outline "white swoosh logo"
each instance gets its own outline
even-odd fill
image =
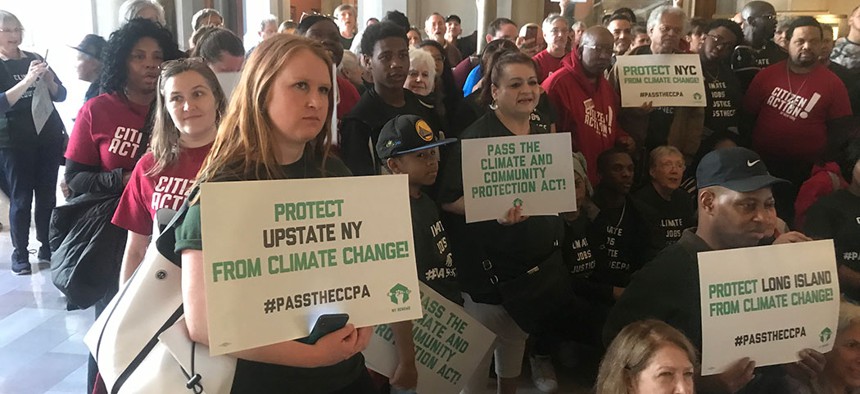
[[[748,167],[752,167],[753,166],[757,163],[761,161],[762,160],[757,160],[755,161],[751,161],[753,162],[747,161],[747,163]]]

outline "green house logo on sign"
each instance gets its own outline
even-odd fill
[[[822,343],[823,343],[827,342],[830,338],[832,334],[832,332],[830,328],[826,327],[821,332],[819,338]]]
[[[695,100],[700,100],[702,99],[702,95],[699,93],[694,93],[694,95],[693,96]]]
[[[396,305],[407,303],[409,299],[409,295],[411,292],[407,287],[403,285],[398,283],[390,289],[388,295],[392,303]]]

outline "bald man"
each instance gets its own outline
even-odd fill
[[[444,47],[449,65],[453,64],[457,64],[462,60],[462,56],[456,45],[452,45],[444,38],[447,30],[445,19],[440,13],[433,13],[425,20],[425,32],[428,38],[436,41]]]
[[[595,26],[585,30],[579,48],[571,52],[569,61],[564,62],[561,68],[546,79],[542,85],[558,115],[557,131],[572,133],[573,151],[581,151],[586,158],[589,181],[596,184],[598,180],[597,169],[597,158],[600,153],[617,145],[621,145],[632,148],[632,139],[619,127],[617,116],[619,112],[618,98],[612,86],[604,76],[605,71],[611,67],[615,38],[611,32],[602,26]]]
[[[742,28],[744,35],[744,43],[736,47],[731,58],[731,66],[741,84],[741,89],[745,93],[755,75],[763,68],[788,58],[788,52],[772,41],[776,28],[777,22],[775,9],[770,3],[763,1],[753,1],[744,6],[741,12]]]

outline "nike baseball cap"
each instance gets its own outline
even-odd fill
[[[734,147],[730,148],[717,149],[705,155],[698,165],[696,173],[698,189],[714,186],[721,186],[739,192],[750,192],[774,185],[778,183],[790,183],[783,179],[772,176],[768,171],[764,163],[758,154],[749,149],[741,147]]]
[[[453,143],[457,141],[455,138],[438,139],[435,132],[431,128],[427,122],[420,117],[415,115],[397,115],[386,123],[381,130],[376,147],[377,154],[380,159],[387,159],[396,156],[419,151]]]

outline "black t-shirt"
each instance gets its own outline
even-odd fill
[[[416,261],[419,279],[449,300],[460,305],[464,302],[456,279],[457,273],[446,231],[440,219],[438,209],[434,202],[426,194],[422,193],[419,198],[410,198],[413,233]]]
[[[49,117],[41,132],[37,134],[32,114],[32,105],[33,97],[37,84],[33,83],[24,93],[21,97],[5,114],[6,125],[3,124],[4,116],[0,115],[0,148],[34,148],[41,145],[52,145],[61,142],[64,126],[58,112],[54,110]],[[22,51],[22,57],[18,59],[3,60],[0,66],[0,91],[7,91],[26,78],[30,63],[34,60],[41,60],[41,57],[33,53]],[[65,97],[66,92],[59,79],[55,77],[55,82],[59,84],[58,100],[62,101]]]
[[[649,182],[633,195],[638,210],[647,225],[651,234],[651,249],[660,250],[677,242],[680,238],[684,229],[692,227],[694,212],[689,194],[681,188],[674,190],[671,195],[671,200],[667,201],[660,196],[654,187],[653,183]]]
[[[376,156],[375,147],[381,130],[386,122],[398,115],[416,115],[424,118],[435,132],[440,130],[433,113],[419,101],[417,97],[410,91],[404,89],[405,106],[399,107],[393,107],[384,102],[372,87],[366,91],[352,110],[342,120],[340,128],[341,142],[341,158],[354,175],[379,175],[382,163]]]
[[[810,237],[817,239],[833,239],[838,262],[855,271],[860,272],[860,197],[845,189],[841,189],[821,198],[812,205],[807,212],[803,232]],[[842,290],[852,299],[860,301],[860,289],[854,289],[850,291]]]
[[[502,226],[495,220],[466,224],[464,216],[446,213],[442,216],[454,253],[458,280],[463,290],[471,295],[474,301],[485,303],[498,304],[501,300],[494,286],[490,283],[488,273],[484,271],[482,262],[489,259],[493,263],[494,273],[503,281],[517,277],[546,259],[559,250],[564,234],[562,219],[557,216],[533,216],[522,222],[511,226]],[[461,147],[459,143],[453,145],[452,153],[440,182],[439,203],[451,203],[463,196],[462,164]],[[512,136],[515,135],[501,123],[492,110],[475,122],[461,134],[461,139]],[[543,129],[532,124],[530,134],[546,133]]]
[[[364,357],[360,352],[349,359],[330,366],[315,368],[303,368],[278,365],[238,359],[231,393],[243,394],[248,393],[271,393],[320,394],[334,392],[347,386],[358,379],[364,372]],[[306,150],[304,157],[295,163],[282,167],[286,179],[313,178],[323,177],[323,172],[330,177],[349,176],[349,171],[338,158],[327,158],[324,171],[321,160],[307,160],[310,155]],[[176,229],[176,244],[175,249],[177,253],[187,249],[202,250],[202,237],[200,217],[200,203],[189,207],[185,217]],[[232,174],[226,174],[220,178],[225,181],[252,180],[246,177],[243,179]]]
[[[596,271],[596,280],[619,287],[626,287],[632,274],[642,268],[655,254],[650,245],[651,234],[638,211],[636,204],[628,195],[623,206],[615,208],[608,208],[599,203],[599,198],[594,198],[601,210],[591,225],[591,237],[596,240],[595,248],[601,255],[598,260],[603,266]]]
[[[731,60],[731,67],[740,83],[741,91],[745,93],[755,76],[761,69],[777,63],[788,58],[787,52],[771,40],[767,40],[765,44],[762,48],[754,48],[748,45],[740,45],[735,48]]]
[[[603,256],[596,248],[597,241],[589,231],[592,221],[582,212],[576,219],[571,221],[565,220],[565,233],[562,245],[562,255],[566,265],[570,271],[573,289],[575,293],[590,301],[609,302],[612,298],[612,286],[598,281],[600,275],[595,273],[598,268],[605,268],[607,264],[598,264],[598,258]]]
[[[465,98],[460,104],[456,118],[451,121],[455,134],[467,128],[476,120],[490,111],[489,106],[480,104],[480,100],[482,88],[479,88]],[[549,101],[548,95],[544,92],[540,96],[538,103],[531,116],[530,120],[532,124],[541,128],[546,132],[550,132],[550,126],[557,121],[557,115],[554,108]]]
[[[706,70],[704,71],[707,106],[705,110],[704,126],[706,130],[702,135],[703,139],[708,138],[707,131],[724,131],[734,127],[734,132],[738,133],[740,111],[742,107],[742,93],[740,83],[734,73],[728,65],[720,63],[717,73],[713,75]]]
[[[346,50],[350,50],[353,42],[355,38],[355,35],[351,38],[346,38],[342,36],[340,36],[340,41],[345,51]]]

